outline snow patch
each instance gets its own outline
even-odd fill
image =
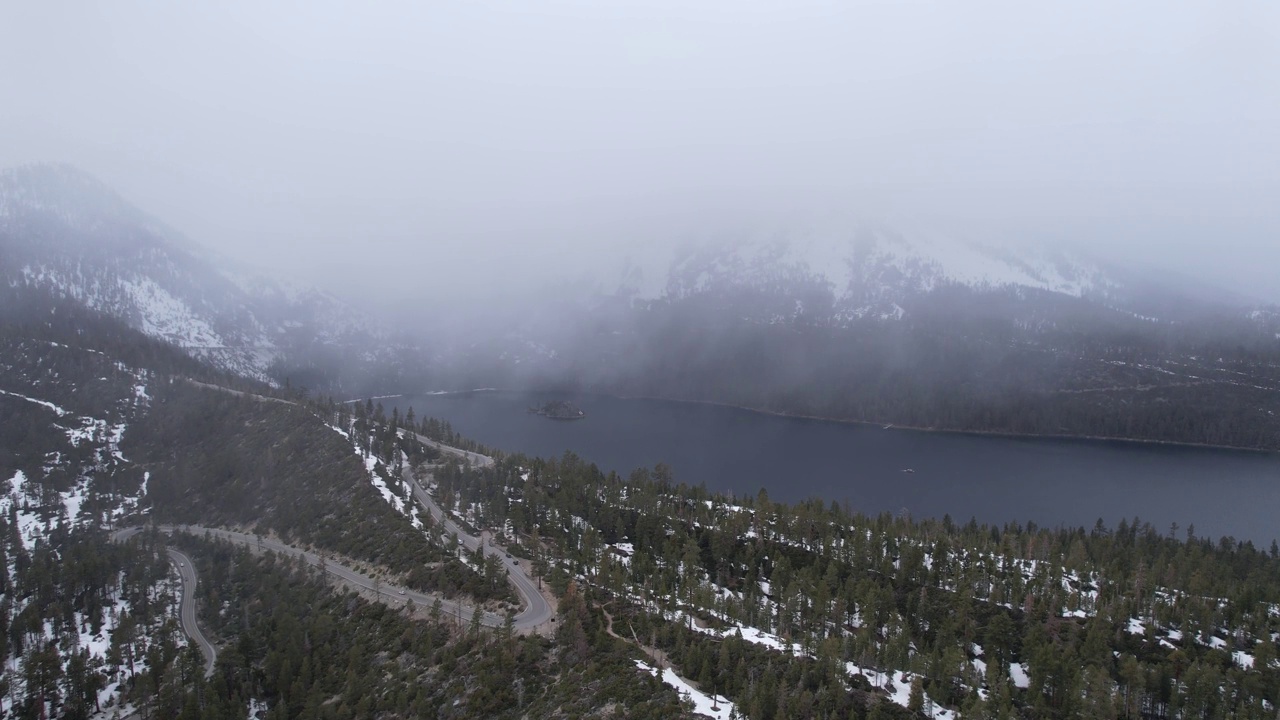
[[[1022,689],[1026,689],[1030,687],[1030,678],[1026,663],[1010,663],[1009,670],[1010,677],[1016,687]]]
[[[695,688],[687,681],[679,677],[670,667],[662,669],[661,678],[663,683],[673,688],[682,698],[690,701],[694,706],[694,713],[718,720],[728,720],[733,717],[741,717],[734,705],[725,698],[718,695],[714,697],[706,694]],[[635,661],[638,668],[654,676],[658,676],[657,670],[649,665],[641,661]]]

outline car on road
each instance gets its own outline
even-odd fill
[[[402,590],[398,590],[398,594],[401,595],[406,595],[405,590],[401,589]]]

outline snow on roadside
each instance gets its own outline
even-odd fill
[[[673,688],[682,698],[690,700],[695,706],[694,713],[718,720],[728,720],[732,717],[742,716],[737,713],[734,705],[723,697],[718,695],[714,698],[698,690],[668,667],[663,669],[661,679],[663,683]],[[636,660],[636,664],[638,668],[656,677],[658,673],[656,669],[642,661]]]

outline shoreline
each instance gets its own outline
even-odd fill
[[[1084,435],[1053,433],[1026,433],[992,430],[972,430],[906,425],[876,421],[803,414],[757,408],[718,401],[679,399],[657,396],[628,396],[609,393],[593,393],[622,400],[646,400],[711,406],[782,418],[878,427],[890,430],[904,430],[923,433],[960,435],[1029,440],[1061,440],[1099,443],[1134,444],[1205,450],[1218,450],[1280,456],[1280,448],[1274,449],[1192,442],[1096,435]],[[890,427],[884,428],[887,423]]]
[[[396,394],[380,395],[375,396],[363,397],[346,400],[340,402],[337,404],[351,404],[369,401],[398,398],[407,396],[403,393]]]
[[[1280,448],[1272,449],[1254,447],[1114,436],[1053,433],[1032,433],[992,430],[973,430],[907,425],[870,420],[833,417],[764,409],[719,401],[687,399],[650,395],[631,395],[585,390],[576,394],[594,395],[622,400],[644,400],[716,407],[781,418],[875,427],[891,424],[890,430],[903,430],[924,433],[962,435],[1023,440],[1047,440],[1144,445],[1205,450],[1216,450],[1267,455],[1280,455]],[[439,391],[378,396],[384,398],[396,397],[459,395],[483,392],[516,393],[543,393],[548,391],[533,389],[510,389],[488,387],[469,390]]]

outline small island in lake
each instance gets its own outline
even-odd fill
[[[546,402],[542,406],[528,408],[530,413],[541,415],[548,418],[558,420],[576,420],[585,417],[584,412],[571,402],[560,400]]]

